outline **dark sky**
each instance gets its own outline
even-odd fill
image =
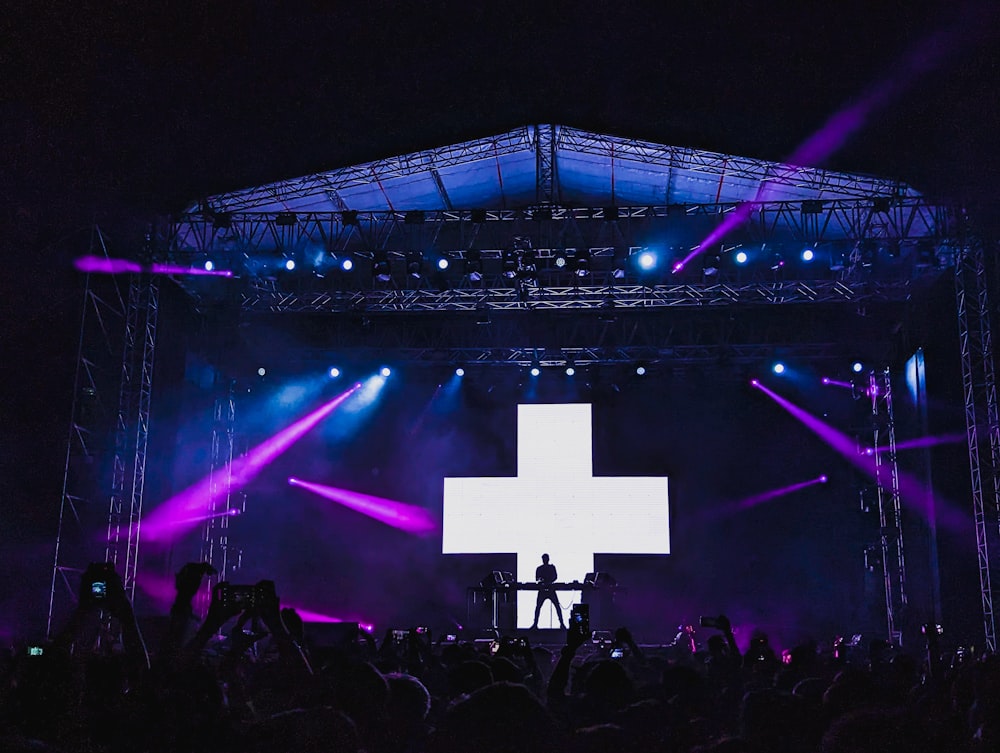
[[[834,3],[666,2],[479,3],[471,2],[266,2],[255,0],[190,3],[69,2],[19,3],[0,18],[0,188],[7,273],[2,278],[3,324],[0,342],[3,413],[0,443],[5,538],[15,539],[50,523],[57,503],[80,303],[80,284],[68,261],[88,245],[88,229],[96,219],[120,246],[149,215],[177,210],[198,196],[502,132],[526,123],[553,122],[617,135],[781,161],[837,111],[892,74],[908,55],[936,61],[885,102],[846,145],[823,164],[838,169],[900,178],[927,192],[997,208],[999,14],[995,3],[846,0]]]

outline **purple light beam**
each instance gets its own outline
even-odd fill
[[[171,542],[205,519],[217,499],[228,492],[226,487],[220,484],[213,491],[210,477],[206,477],[162,503],[146,517],[143,526],[146,539],[152,542]],[[359,389],[361,384],[355,385],[255,447],[246,455],[231,463],[231,484],[228,491],[235,491],[247,485],[268,465],[287,450]]]
[[[758,379],[752,379],[751,384],[764,393],[858,469],[872,478],[876,478],[877,461],[873,454],[859,454],[853,439],[835,429],[765,386]],[[939,500],[934,504],[935,510],[929,509],[928,496],[921,481],[899,470],[898,479],[901,502],[927,518],[936,513],[938,522],[957,533],[967,533],[971,528],[971,520],[960,512]]]
[[[437,532],[440,528],[438,522],[423,508],[397,501],[305,481],[290,476],[288,483],[308,490],[328,500],[333,501],[397,529],[420,536],[426,536]]]
[[[826,475],[822,475],[815,478],[774,489],[755,495],[745,498],[737,503],[738,509],[749,509],[770,500],[793,493],[800,490],[816,485],[826,483],[828,479]]]
[[[207,270],[203,268],[187,267],[180,265],[155,263],[151,265],[142,265],[132,260],[94,256],[83,256],[74,261],[75,268],[82,272],[113,275],[133,273],[150,272],[157,274],[166,274],[190,276],[207,276],[232,277],[233,273],[229,270]]]
[[[858,99],[842,108],[826,121],[823,126],[798,147],[785,162],[795,166],[808,166],[820,164],[842,147],[852,136],[862,129],[873,114],[889,104],[917,81],[920,76],[936,68],[953,52],[971,45],[971,37],[980,35],[982,21],[977,14],[967,14],[948,29],[940,30],[916,43],[886,74],[864,90]],[[772,183],[782,184],[795,172],[793,168],[761,184],[753,201],[741,203],[673,268],[674,274],[680,271],[691,261],[747,221],[754,209],[755,204],[767,200],[773,191]]]

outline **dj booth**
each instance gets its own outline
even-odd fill
[[[580,602],[589,605],[591,629],[612,630],[623,624],[620,612],[623,598],[627,592],[610,574],[598,572],[588,573],[583,581],[561,582],[546,584],[531,582],[516,582],[511,573],[504,571],[492,571],[477,585],[467,589],[467,625],[472,628],[492,628],[501,631],[514,631],[517,627],[517,593],[526,591],[553,590],[559,592],[580,592]]]

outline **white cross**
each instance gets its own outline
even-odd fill
[[[549,553],[561,582],[582,581],[586,573],[594,570],[594,555],[600,553],[631,554],[670,554],[667,477],[593,477],[591,404],[531,404],[518,406],[518,473],[517,477],[444,478],[442,553],[516,553],[518,582],[532,582],[542,553]],[[527,627],[534,613],[535,592],[520,592],[518,602],[518,627]],[[578,592],[560,592],[560,602],[564,609]]]

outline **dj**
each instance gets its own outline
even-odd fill
[[[536,568],[535,580],[539,585],[534,618],[531,629],[537,629],[539,616],[543,603],[547,600],[551,601],[554,606],[559,619],[560,629],[566,629],[559,600],[555,589],[545,587],[557,581],[557,571],[555,566],[551,564],[549,554],[541,554],[542,564]]]

